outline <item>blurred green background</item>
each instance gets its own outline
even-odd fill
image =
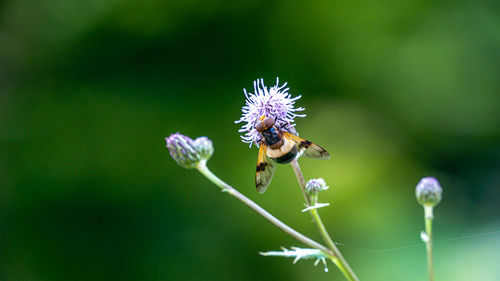
[[[326,148],[334,156],[330,161],[300,160],[306,178],[323,177],[331,187],[319,200],[333,204],[320,213],[339,247],[362,280],[427,280],[425,249],[418,236],[423,227],[423,211],[414,198],[414,187],[422,176],[437,176],[444,189],[444,199],[434,212],[436,280],[498,280],[500,275],[500,129],[500,9],[497,1],[253,1],[248,2],[127,0],[118,1],[8,0],[0,2],[0,280],[61,280],[344,280],[332,264],[328,274],[308,261],[292,265],[289,259],[259,256],[257,252],[301,245],[229,196],[222,193],[198,173],[179,168],[168,154],[163,138],[178,131],[193,137],[205,135],[213,140],[216,151],[208,166],[219,176],[296,229],[320,241],[310,216],[301,212],[303,199],[290,166],[279,166],[272,185],[264,195],[257,194],[253,183],[257,149],[241,142],[237,124],[244,101],[243,88],[253,92],[253,80],[262,77],[268,86],[274,85],[276,77],[288,82],[292,95],[303,95],[296,105],[305,107],[309,117],[296,120],[300,134]]]

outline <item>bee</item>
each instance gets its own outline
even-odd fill
[[[330,158],[329,154],[326,150],[312,142],[299,137],[295,135],[282,130],[275,125],[276,120],[271,117],[261,116],[256,123],[255,128],[260,134],[262,138],[260,144],[257,163],[255,180],[256,188],[259,193],[264,193],[269,185],[275,172],[275,162],[281,164],[285,164],[289,163],[301,155],[311,158],[326,160]]]

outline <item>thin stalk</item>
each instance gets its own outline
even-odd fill
[[[334,254],[331,257],[331,259],[337,266],[348,280],[353,281],[359,281],[359,280],[353,271],[336,246],[323,223],[317,209],[311,209],[310,212],[313,218],[324,241]],[[303,193],[306,203],[309,208],[310,204],[310,199],[306,192],[306,182],[297,160],[298,159],[294,159],[291,164]]]
[[[280,229],[286,233],[300,241],[305,244],[313,248],[318,249],[325,253],[329,257],[334,254],[331,250],[300,233],[290,227],[272,215],[264,209],[242,194],[219,178],[208,169],[206,165],[206,161],[200,161],[197,167],[198,171],[213,183],[217,186],[222,189],[222,191],[227,193],[239,200]]]
[[[429,276],[430,281],[434,281],[433,255],[432,250],[433,252],[432,245],[433,241],[432,234],[432,229],[433,211],[433,207],[428,205],[424,205],[425,219],[425,226],[427,237],[428,239],[425,241],[426,245],[427,257]]]

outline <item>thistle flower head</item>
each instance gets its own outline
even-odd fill
[[[420,182],[416,185],[416,196],[417,200],[421,205],[433,207],[438,204],[441,200],[442,196],[442,188],[436,178],[432,177],[425,177],[427,178],[422,178]]]
[[[310,179],[306,184],[306,191],[308,195],[310,200],[309,205],[306,204],[306,208],[302,210],[302,212],[311,211],[309,210],[316,209],[326,207],[330,205],[329,203],[320,203],[318,202],[319,196],[319,192],[322,191],[326,190],[329,188],[323,178],[319,178],[317,179]]]
[[[315,194],[321,191],[327,190],[329,188],[323,178],[319,178],[317,179],[313,179],[309,180],[306,184],[306,188],[307,192],[311,194]]]
[[[190,169],[195,168],[200,161],[205,161],[209,159],[213,153],[213,147],[212,143],[208,138],[204,137],[200,137],[193,141],[192,139],[186,136],[179,133],[175,133],[166,138],[166,146],[168,149],[172,158],[181,166],[185,168]]]
[[[195,149],[199,154],[200,158],[205,160],[209,160],[212,155],[214,151],[214,149],[213,144],[211,140],[204,136],[203,137],[199,137],[195,139],[193,144],[195,148]]]
[[[254,93],[247,93],[246,88],[244,91],[246,98],[246,105],[242,107],[242,117],[234,123],[244,123],[239,132],[245,133],[242,137],[242,142],[253,144],[259,146],[261,141],[260,133],[255,128],[256,123],[262,116],[273,117],[276,121],[275,126],[283,130],[293,134],[297,134],[294,127],[294,117],[305,117],[305,114],[297,114],[296,112],[305,110],[301,107],[295,109],[294,104],[301,96],[300,95],[293,98],[288,92],[289,88],[285,88],[287,84],[286,81],[283,85],[279,86],[279,79],[277,78],[275,87],[267,88],[264,84],[264,79],[257,79],[254,83]]]

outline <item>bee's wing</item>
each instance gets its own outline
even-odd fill
[[[303,153],[304,156],[311,158],[319,159],[324,160],[328,160],[330,157],[329,153],[324,149],[318,145],[314,143],[287,132],[283,131],[282,133],[285,138],[293,142],[298,146],[299,152]]]
[[[265,144],[261,142],[258,156],[256,174],[255,178],[256,188],[259,193],[264,193],[269,185],[271,181],[275,171],[275,167],[274,163],[267,155],[267,148]]]

